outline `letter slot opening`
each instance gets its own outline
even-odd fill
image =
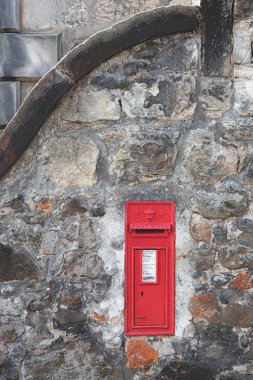
[[[165,231],[165,229],[137,229],[135,230],[136,234],[145,234],[160,233],[164,233]]]

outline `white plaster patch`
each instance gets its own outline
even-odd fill
[[[108,347],[116,348],[121,346],[121,337],[124,330],[124,318],[118,317],[123,314],[124,308],[124,250],[115,250],[111,247],[111,243],[116,240],[122,240],[122,236],[124,229],[124,225],[122,217],[113,210],[110,210],[101,220],[101,232],[102,242],[101,247],[98,252],[98,254],[103,260],[105,269],[108,274],[112,275],[112,285],[105,299],[100,303],[99,308],[102,313],[108,313],[110,323],[105,326],[102,331],[104,340]],[[113,319],[118,319],[118,323],[113,323]]]
[[[188,253],[191,249],[193,249],[195,243],[194,242],[190,234],[190,230],[189,228],[191,216],[192,215],[190,211],[185,210],[182,214],[178,215],[177,215],[176,219],[177,223],[176,228],[176,255],[178,258],[182,257],[186,257]]]
[[[175,324],[175,337],[182,338],[186,332],[192,318],[192,316],[188,308],[189,303],[190,299],[194,294],[194,286],[192,277],[190,275],[191,270],[187,259],[177,261],[176,266],[176,282],[175,297],[176,301]]]

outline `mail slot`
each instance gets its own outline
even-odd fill
[[[126,309],[125,324],[125,334],[129,336],[148,335],[174,335],[174,265],[175,215],[175,204],[173,201],[159,202],[147,202],[127,201],[125,213],[126,217],[125,228],[126,245],[125,266],[126,273],[125,284]]]

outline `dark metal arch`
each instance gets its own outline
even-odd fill
[[[118,23],[109,28],[94,35],[79,45],[62,58],[60,62],[49,71],[37,84],[25,100],[22,105],[1,136],[0,141],[0,178],[3,176],[25,150],[46,119],[53,110],[60,99],[74,84],[100,64],[117,53],[134,46],[149,39],[165,35],[186,32],[190,32],[198,30],[200,25],[200,13],[198,7],[190,7],[180,6],[172,7],[162,7],[137,14],[126,20]]]

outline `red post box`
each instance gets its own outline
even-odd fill
[[[126,220],[125,227],[126,245],[125,268],[126,272],[125,283],[126,310],[125,323],[125,334],[129,336],[148,335],[174,335],[174,279],[175,275],[174,252],[175,228],[175,205],[173,201],[161,202],[157,201],[153,202],[149,201],[138,202],[134,201],[126,201]]]

